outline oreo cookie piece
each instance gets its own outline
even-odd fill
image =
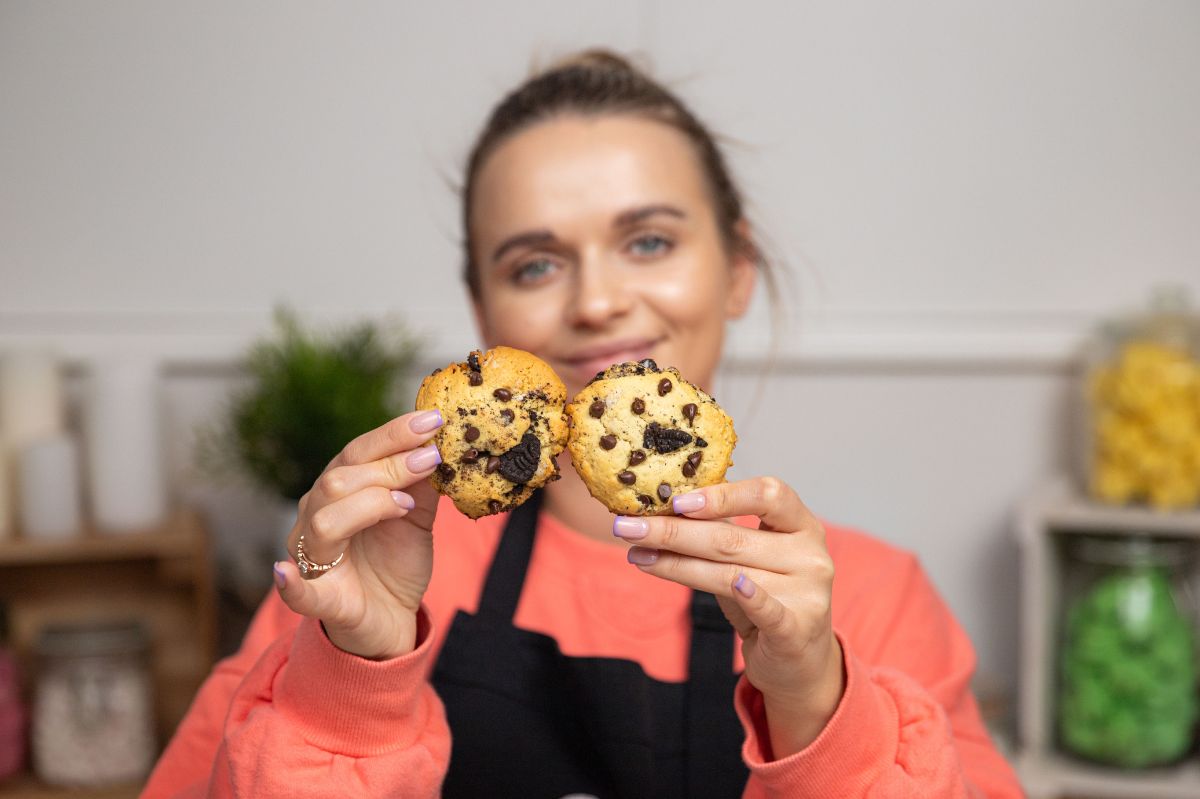
[[[731,457],[737,439],[731,418],[708,394],[682,378],[676,368],[660,368],[652,359],[615,365],[597,375],[566,407],[569,426],[568,446],[574,466],[593,496],[615,513],[626,515],[663,515],[673,513],[671,498],[699,487],[722,482],[732,462]]]
[[[567,424],[563,409],[566,398],[565,386],[548,364],[530,353],[500,345],[485,352],[473,351],[464,362],[447,365],[425,378],[416,396],[416,410],[440,409],[445,423],[434,438],[446,468],[439,468],[428,478],[439,492],[450,497],[461,512],[474,519],[513,509],[529,498],[534,490],[560,477],[555,458],[566,446]]]

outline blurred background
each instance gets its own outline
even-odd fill
[[[269,584],[307,463],[333,454],[304,451],[305,431],[351,429],[408,408],[421,370],[461,357],[478,342],[461,284],[457,184],[469,145],[493,104],[537,64],[598,44],[637,54],[722,137],[760,237],[791,275],[784,327],[773,333],[764,297],[736,330],[714,393],[738,422],[736,477],[770,472],[786,478],[818,514],[914,550],[978,649],[977,691],[995,736],[1019,764],[1031,796],[1200,796],[1195,736],[1195,540],[1200,537],[1200,337],[1189,297],[1200,293],[1200,6],[1192,2],[755,2],[716,4],[639,0],[570,3],[0,2],[0,601],[7,607],[0,684],[0,796],[86,795],[131,796],[216,657],[232,651]],[[318,402],[339,390],[374,403],[357,415]],[[1146,656],[1140,672],[1112,677],[1106,668]],[[1146,608],[1121,632],[1130,601]],[[299,409],[284,396],[317,398]]]

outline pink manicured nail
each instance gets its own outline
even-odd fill
[[[400,507],[407,510],[412,510],[415,506],[415,502],[413,498],[405,492],[397,490],[391,490],[391,495],[396,504]]]
[[[706,502],[705,497],[702,493],[696,492],[692,492],[675,496],[672,501],[673,509],[677,514],[694,512],[703,508]]]
[[[411,418],[409,424],[411,431],[418,434],[423,434],[436,429],[443,424],[443,420],[440,411],[435,409],[421,413]]]
[[[628,563],[638,565],[650,565],[655,563],[659,556],[658,550],[635,546],[630,548],[627,554]]]
[[[612,531],[614,536],[629,540],[634,540],[644,538],[648,532],[648,524],[646,520],[634,517],[619,516],[615,517]]]
[[[409,470],[414,473],[420,473],[431,469],[440,464],[442,460],[440,453],[435,445],[430,445],[411,452],[407,457],[406,464]]]
[[[286,575],[281,569],[279,563],[275,563],[273,566],[274,578],[277,585],[281,589],[285,587],[286,583]]]
[[[740,573],[733,585],[734,589],[741,593],[744,597],[749,598],[753,597],[755,592],[755,586],[753,582],[749,581],[744,573]]]

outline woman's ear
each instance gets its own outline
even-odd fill
[[[736,224],[737,242],[732,260],[730,289],[726,302],[726,318],[731,319],[740,319],[746,312],[752,299],[757,279],[758,268],[755,257],[756,249],[753,244],[748,223],[743,219]]]

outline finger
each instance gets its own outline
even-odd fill
[[[318,509],[292,532],[295,540],[289,540],[290,551],[294,553],[300,533],[304,535],[305,554],[311,560],[321,564],[332,562],[344,551],[350,539],[359,532],[384,520],[402,517],[415,507],[415,499],[406,492],[375,486],[357,492]]]
[[[635,545],[629,551],[627,560],[643,571],[694,589],[728,597],[732,595],[732,584],[739,574],[745,573],[752,574],[758,583],[769,582],[772,578],[771,573],[735,564],[719,563],[663,550],[656,550]]]
[[[731,596],[746,617],[762,635],[780,641],[792,641],[794,637],[796,623],[794,616],[785,605],[755,582],[749,575],[742,571],[730,584]]]
[[[326,468],[341,466],[365,464],[396,453],[414,449],[429,439],[444,422],[439,410],[411,412],[395,418],[375,429],[361,435],[349,442]]]
[[[276,588],[283,602],[292,610],[301,615],[316,618],[326,618],[332,615],[336,602],[336,591],[322,590],[328,588],[329,584],[318,585],[321,580],[332,577],[332,573],[316,580],[306,580],[301,576],[298,568],[294,562],[289,560],[275,563],[273,568],[274,572]]]
[[[780,573],[788,572],[796,565],[792,550],[785,537],[740,526],[727,521],[694,520],[676,516],[638,517],[617,516],[614,521],[613,534],[645,548],[664,550],[717,562],[735,564]]]
[[[776,477],[758,477],[746,480],[708,486],[674,497],[672,502],[675,512],[696,519],[717,519],[752,514],[760,519],[762,529],[793,532],[819,523],[790,486]]]
[[[372,486],[377,486],[392,489],[405,489],[430,474],[441,461],[441,454],[433,443],[423,447],[395,454],[364,464],[331,466],[319,477],[306,497],[306,506],[322,507]]]

